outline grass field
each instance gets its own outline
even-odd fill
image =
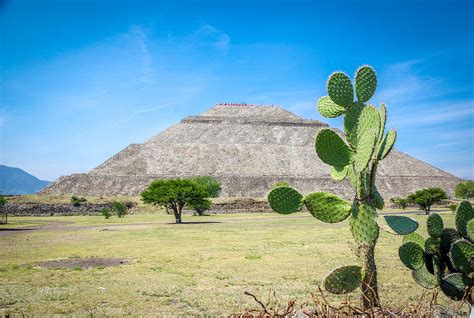
[[[160,214],[130,215],[122,219],[114,218],[106,220],[98,216],[62,217],[12,217],[10,227],[22,228],[39,226],[38,230],[23,231],[0,237],[0,314],[15,313],[35,314],[122,315],[172,315],[230,314],[257,305],[244,292],[249,291],[263,298],[271,288],[275,291],[283,303],[294,297],[299,304],[310,300],[310,296],[327,272],[334,267],[357,262],[347,243],[352,241],[347,222],[332,225],[321,223],[304,212],[288,216],[272,214],[221,215],[198,217],[184,215],[184,222],[196,222],[175,226],[172,216]],[[397,251],[401,238],[382,232],[377,247],[380,293],[384,305],[401,307],[416,302],[423,290],[412,281],[410,271],[399,262]],[[127,265],[90,269],[45,269],[37,266],[36,262],[65,258],[79,258],[83,257],[125,257],[131,262]],[[453,215],[448,211],[442,214],[446,226],[453,226]],[[425,236],[424,215],[413,215],[422,225],[418,231]]]

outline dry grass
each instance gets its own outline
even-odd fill
[[[347,243],[352,241],[346,222],[332,225],[321,223],[305,213],[286,216],[272,214],[224,215],[201,217],[185,216],[184,221],[217,223],[204,223],[175,225],[171,216],[160,214],[129,215],[123,219],[113,218],[107,221],[99,216],[82,217],[12,218],[16,225],[45,221],[70,221],[66,228],[31,231],[0,238],[0,314],[19,313],[42,315],[51,314],[106,315],[119,316],[131,314],[136,315],[209,315],[230,314],[255,307],[254,301],[243,293],[247,291],[264,298],[270,288],[276,291],[283,303],[294,297],[300,303],[309,300],[326,273],[334,267],[357,262]],[[405,306],[418,300],[422,290],[413,282],[409,271],[399,261],[397,251],[401,239],[382,232],[377,249],[381,297],[384,304],[390,306]],[[89,269],[44,269],[36,266],[37,262],[56,259],[95,257],[127,258],[131,264],[116,267]],[[443,217],[448,226],[453,226],[453,214],[444,212]],[[424,223],[425,215],[417,215],[414,217]],[[419,231],[426,236],[424,226]]]

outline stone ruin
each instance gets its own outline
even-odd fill
[[[329,125],[316,120],[307,120],[277,106],[259,106],[243,104],[219,104],[198,116],[187,117],[141,144],[131,144],[103,163],[87,173],[74,174],[61,177],[40,193],[51,195],[55,194],[104,196],[113,195],[138,195],[153,179],[172,178],[188,178],[202,175],[213,176],[222,183],[222,197],[264,197],[275,182],[286,181],[304,193],[315,191],[329,191],[349,199],[353,196],[353,191],[347,180],[343,182],[334,182],[329,175],[330,167],[322,162],[316,155],[314,141],[317,131]],[[463,181],[457,177],[395,149],[379,166],[377,181],[378,190],[384,197],[405,196],[409,193],[421,188],[432,187],[442,187],[451,195],[456,184]]]

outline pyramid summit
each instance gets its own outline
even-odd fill
[[[270,106],[222,103],[216,105],[198,116],[189,116],[141,144],[132,144],[87,173],[62,176],[44,190],[41,194],[116,195],[138,195],[152,180],[162,178],[186,178],[203,175],[213,176],[222,183],[222,196],[233,197],[264,197],[275,182],[286,181],[304,193],[315,191],[330,191],[348,199],[352,197],[353,192],[347,180],[343,182],[336,182],[332,180],[329,173],[331,167],[319,160],[314,147],[314,138],[318,131],[329,126],[321,121],[305,119],[277,106]],[[418,189],[435,186],[443,188],[450,194],[461,179],[395,149],[379,166],[377,187],[384,198],[403,196]]]

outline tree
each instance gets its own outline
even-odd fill
[[[214,178],[210,176],[199,176],[192,179],[194,181],[199,185],[203,187],[207,191],[209,199],[210,198],[214,198],[218,197],[221,191],[221,185],[219,181]]]
[[[1,218],[0,224],[1,223],[8,223],[8,212],[5,208],[4,215],[5,216]],[[0,195],[0,210],[7,202],[4,196],[2,195]],[[4,218],[4,221],[3,219]]]
[[[392,198],[389,200],[399,208],[403,210],[405,210],[407,206],[408,202],[408,200],[404,198],[396,197]]]
[[[187,205],[191,207],[209,201],[207,198],[208,194],[204,187],[198,185],[194,180],[177,178],[175,179],[161,180],[159,179],[154,181],[141,193],[142,201],[145,203],[163,207],[171,209],[173,211],[177,224],[181,223],[181,216],[183,207]]]
[[[125,204],[119,201],[113,201],[112,204],[112,210],[119,218],[123,218],[127,213],[128,208],[127,207]]]
[[[467,182],[462,182],[456,185],[455,190],[455,197],[462,199],[469,199],[474,198],[474,181],[465,181]]]
[[[428,188],[419,190],[413,193],[408,196],[408,202],[416,204],[420,207],[420,209],[424,210],[427,215],[430,213],[431,206],[436,203],[438,203],[443,200],[447,199],[447,195],[445,191],[440,188]]]

